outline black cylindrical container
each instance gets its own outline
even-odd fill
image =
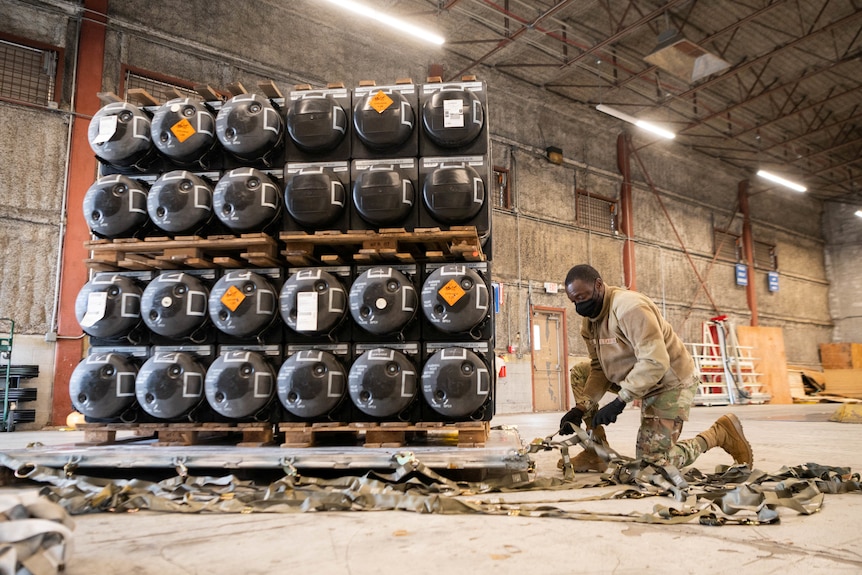
[[[213,193],[210,184],[202,178],[188,171],[176,170],[161,174],[152,186],[147,199],[147,211],[152,222],[160,229],[171,234],[188,234],[198,231],[210,220],[213,210]]]
[[[100,177],[90,187],[85,194],[82,206],[84,216],[91,231],[98,236],[107,238],[128,237],[134,236],[142,230],[149,220],[147,209],[148,194],[145,185],[139,181],[123,175],[114,174]]]
[[[205,381],[205,394],[207,401],[214,411],[226,417],[234,419],[243,419],[252,417],[262,411],[272,400],[275,390],[275,372],[264,356],[257,352],[240,350],[222,353],[208,368]]]
[[[159,107],[154,114],[151,124],[151,137],[156,148],[160,153],[179,164],[189,164],[199,160],[215,145],[215,117],[201,100],[187,98],[177,98],[168,101]]]
[[[282,364],[277,377],[277,394],[280,402],[288,412],[298,417],[308,419],[323,417],[335,408],[343,399],[347,386],[347,373],[342,363],[330,352],[312,349],[300,351],[292,355]]]
[[[218,219],[234,232],[246,232],[261,231],[277,220],[281,213],[282,199],[282,192],[278,184],[264,172],[253,168],[239,168],[230,171],[220,178],[213,191],[213,208]]]
[[[86,417],[96,419],[109,419],[118,417],[135,402],[135,381],[138,370],[137,365],[127,357],[118,353],[92,353],[77,365],[70,378],[69,387],[70,398],[75,409]]]
[[[202,401],[206,369],[190,354],[185,352],[157,351],[141,366],[136,378],[135,393],[141,409],[156,418],[170,420],[179,418],[187,414]]]

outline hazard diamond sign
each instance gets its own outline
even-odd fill
[[[438,290],[438,294],[451,306],[458,302],[466,293],[462,287],[453,278]]]
[[[196,133],[196,131],[190,122],[185,117],[171,127],[171,131],[181,143]]]
[[[387,94],[380,90],[371,98],[369,103],[372,108],[376,110],[379,114],[384,112],[394,102]]]
[[[246,297],[240,289],[235,286],[231,285],[222,296],[220,300],[223,305],[233,312],[239,307]]]

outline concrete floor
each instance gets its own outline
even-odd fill
[[[219,515],[162,514],[150,512],[77,516],[73,554],[66,575],[152,575],[311,573],[326,575],[480,573],[707,574],[862,573],[862,493],[827,496],[822,512],[805,517],[783,508],[779,525],[706,527],[695,524],[671,526],[504,516],[460,515],[426,515],[395,511],[338,513]],[[808,462],[862,469],[862,425],[828,422],[838,403],[779,406],[763,405],[695,408],[683,434],[684,439],[706,428],[721,414],[730,410],[738,415],[753,446],[756,468],[769,472]],[[492,424],[516,425],[524,442],[547,435],[559,422],[560,413],[501,415]],[[33,441],[60,445],[80,440],[80,432],[17,432],[0,435],[0,450],[18,449]],[[639,413],[630,407],[608,431],[612,446],[622,453],[632,455]],[[601,488],[589,490],[493,494],[506,501],[557,503],[604,492]],[[570,504],[568,508],[626,513],[638,509],[649,510],[662,500],[650,498]],[[694,466],[711,473],[716,465],[732,463],[720,449],[705,453]],[[556,452],[535,455],[539,475],[558,475]],[[2,491],[31,489],[25,486],[5,487]]]

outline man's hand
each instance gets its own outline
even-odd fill
[[[618,415],[624,410],[626,403],[618,398],[615,398],[613,401],[600,408],[593,419],[593,427],[596,427],[600,425],[607,425],[616,422]]]
[[[562,418],[560,422],[560,435],[569,435],[574,432],[574,428],[578,428],[581,425],[584,412],[576,407],[568,411]]]

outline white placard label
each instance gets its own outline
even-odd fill
[[[107,292],[91,292],[88,296],[86,313],[80,322],[81,327],[91,327],[103,318],[106,310],[107,296]]]
[[[99,125],[99,133],[93,141],[95,143],[104,143],[110,140],[116,131],[118,119],[117,115],[108,115],[100,118]]]
[[[297,331],[317,331],[318,327],[318,292],[299,292],[297,295],[297,322],[296,327]]]
[[[463,111],[463,100],[459,99],[454,99],[450,100],[444,100],[443,104],[444,118],[444,128],[457,128],[464,127],[465,123]]]

